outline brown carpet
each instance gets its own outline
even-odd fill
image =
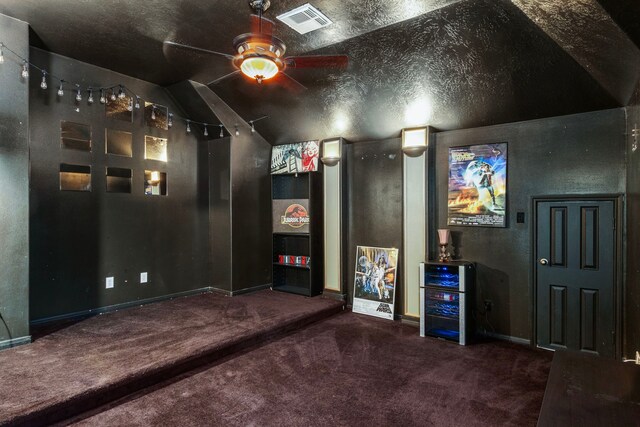
[[[553,353],[505,342],[483,342],[465,347],[431,338],[420,338],[415,327],[344,312],[257,348],[247,350],[198,373],[183,376],[180,380],[124,400],[115,405],[76,423],[82,426],[111,426],[118,425],[155,426],[445,426],[534,426],[539,413]]]
[[[241,349],[341,311],[342,303],[317,297],[312,299],[268,290],[232,298],[214,294],[197,295],[120,311],[90,318],[45,336],[31,344],[0,352],[0,425],[34,425],[45,424],[69,417],[191,369]]]

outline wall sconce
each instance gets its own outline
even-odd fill
[[[421,128],[411,128],[402,130],[402,149],[403,153],[410,157],[417,157],[421,155],[426,151],[428,142],[427,137],[427,130],[426,126]]]
[[[451,261],[451,256],[447,249],[449,244],[450,236],[450,231],[447,229],[438,229],[438,237],[440,250],[439,259],[440,262],[447,262]]]
[[[342,153],[342,146],[343,142],[342,138],[335,138],[337,139],[324,140],[322,143],[322,154],[321,161],[327,166],[334,166],[338,164],[341,159]]]

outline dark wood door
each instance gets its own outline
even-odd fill
[[[615,310],[614,295],[616,246],[615,241],[615,205],[613,200],[538,201],[536,205],[536,297],[536,337],[538,346],[551,349],[568,349],[594,353],[607,357],[615,357]]]

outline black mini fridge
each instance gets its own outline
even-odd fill
[[[474,327],[472,312],[474,291],[475,271],[474,264],[469,262],[430,262],[420,263],[420,335],[437,337],[458,342],[461,345],[466,345],[472,338]]]

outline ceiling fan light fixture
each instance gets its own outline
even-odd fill
[[[279,72],[279,68],[274,61],[266,57],[251,57],[243,60],[240,66],[242,72],[247,76],[260,82],[267,80],[275,76]]]

